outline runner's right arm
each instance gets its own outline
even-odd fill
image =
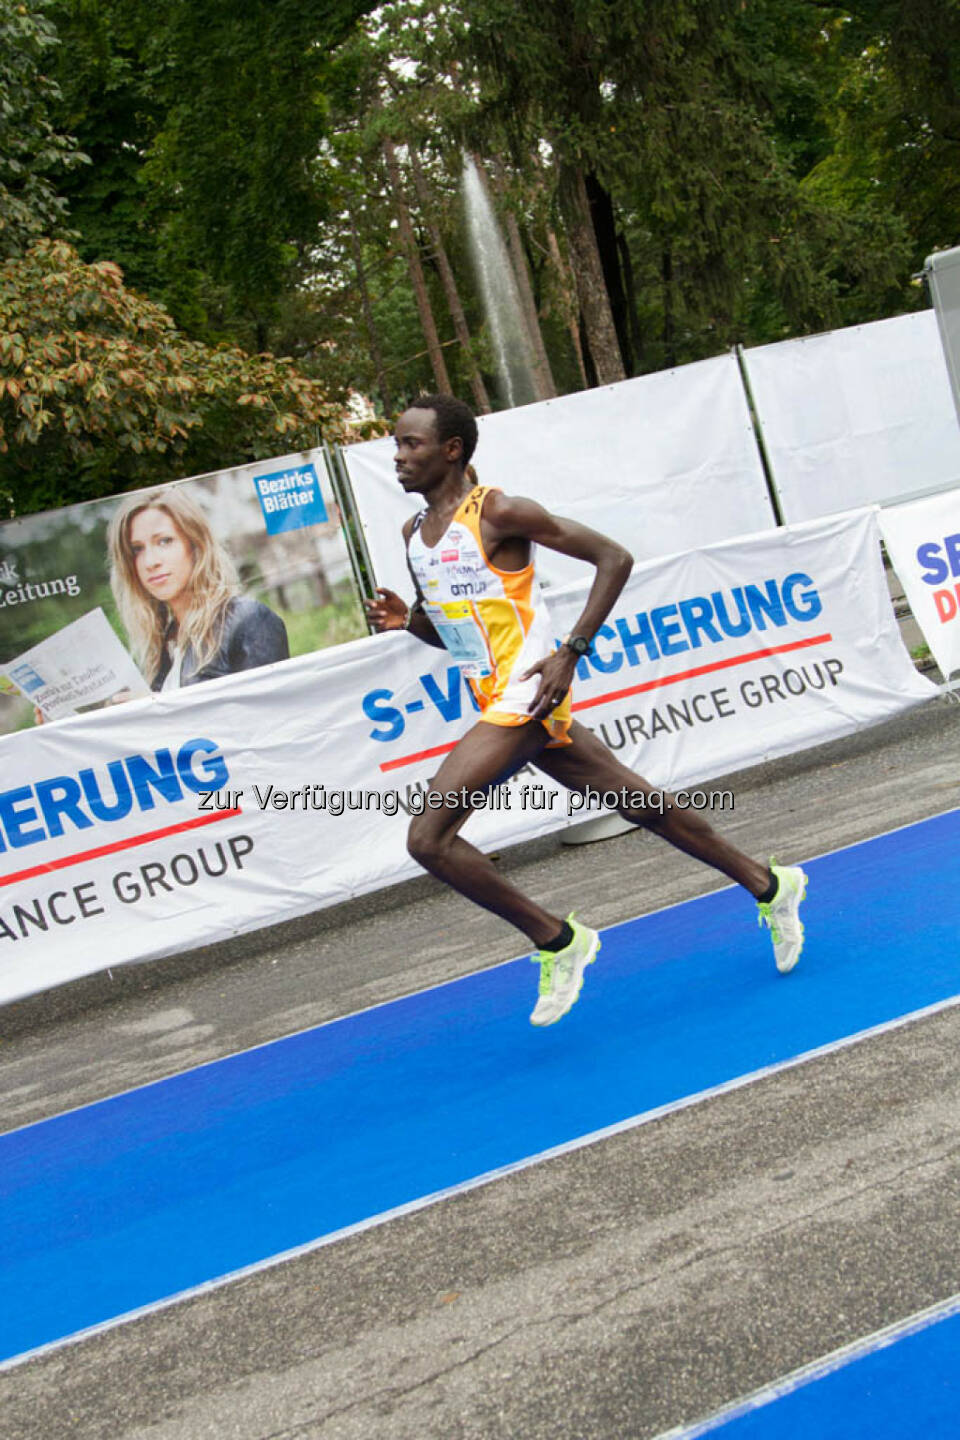
[[[406,629],[418,639],[436,648],[445,648],[444,644],[433,625],[422,608],[422,601],[419,597],[408,612]]]
[[[408,607],[399,594],[378,586],[375,599],[364,601],[368,616],[377,632],[406,629],[416,638],[436,648],[446,648],[423,609],[423,597],[408,559],[408,568],[415,588],[416,598],[412,606]],[[402,532],[405,548],[409,543],[415,517],[410,517],[403,523]]]
[[[413,606],[408,608],[403,599],[394,592],[383,588],[377,588],[377,599],[364,601],[371,622],[377,632],[406,629],[418,639],[436,648],[443,648],[443,643],[432,624],[422,609],[422,600],[418,597]]]

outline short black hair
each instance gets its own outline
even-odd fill
[[[410,405],[411,409],[433,410],[436,417],[436,428],[438,440],[443,443],[453,438],[460,438],[462,443],[462,459],[465,467],[470,461],[476,448],[478,437],[478,427],[473,414],[465,403],[448,394],[430,394],[418,396]]]

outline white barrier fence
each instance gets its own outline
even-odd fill
[[[743,357],[783,519],[790,524],[865,505],[888,503],[960,483],[960,434],[935,313],[926,311],[743,351]]]
[[[382,635],[4,739],[0,823],[0,1003],[127,961],[158,956],[270,924],[390,883],[416,872],[404,849],[407,818],[447,752],[476,718],[467,686],[445,656],[403,635]],[[659,784],[678,788],[849,733],[926,700],[936,689],[916,673],[900,641],[884,581],[873,511],[750,536],[639,565],[575,682],[575,711],[621,758]],[[524,775],[469,820],[467,834],[483,847],[515,842],[583,818],[547,780],[538,791]],[[559,638],[583,604],[579,584],[549,599]]]
[[[731,355],[480,418],[477,466],[482,482],[539,500],[551,509],[619,538],[640,560],[761,530],[775,521],[739,367]],[[875,504],[889,504],[960,484],[960,435],[935,313],[929,310],[741,352],[780,510],[787,524]],[[391,438],[346,447],[342,454],[377,582],[410,597],[411,587],[398,537],[403,522],[421,502],[402,493],[395,476]],[[566,584],[583,573],[568,557],[544,555],[543,572],[548,585]]]
[[[475,463],[481,482],[543,503],[550,510],[617,537],[639,561],[770,527],[775,521],[737,362],[731,354],[675,369],[478,418],[480,437]],[[402,493],[395,476],[393,440],[386,438],[347,447],[343,453],[377,582],[409,598],[413,593],[399,538],[402,522],[423,503]],[[586,573],[582,564],[556,553],[540,552],[542,581],[552,586],[568,583]]]

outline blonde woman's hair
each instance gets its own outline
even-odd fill
[[[226,606],[239,591],[239,581],[233,561],[213,535],[203,509],[185,491],[175,486],[131,494],[120,506],[111,520],[108,536],[111,587],[136,660],[150,683],[158,672],[172,615],[167,604],[146,593],[138,577],[130,540],[130,528],[135,517],[149,508],[166,513],[192,549],[191,605],[179,628],[177,638],[179,646],[191,645],[197,670],[209,662],[218,648]]]

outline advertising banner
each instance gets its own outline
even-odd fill
[[[320,451],[269,459],[256,464],[0,524],[0,735],[165,689],[183,687],[301,654],[366,633],[335,501]]]
[[[960,669],[960,487],[939,495],[884,510],[881,514],[880,525],[889,556],[917,622],[944,677],[948,679]]]
[[[288,918],[419,873],[405,850],[405,832],[443,758],[477,718],[471,692],[449,656],[397,633],[380,635],[234,677],[173,691],[0,739],[0,1003],[124,961],[169,953]],[[574,683],[574,712],[624,761],[661,786],[683,787],[871,725],[937,693],[914,669],[900,641],[884,581],[875,513],[869,512],[719,545],[638,566]],[[587,812],[534,769],[497,788],[469,820],[464,834],[483,847],[497,847],[584,819]],[[550,602],[558,643],[581,609],[586,586],[555,593]]]
[[[736,358],[731,354],[478,418],[479,440],[474,462],[480,483],[539,501],[551,511],[618,538],[638,561],[764,529],[775,521]],[[416,496],[405,496],[396,480],[394,440],[383,438],[346,447],[343,452],[377,582],[409,598],[412,591],[398,537],[404,520],[421,506]],[[583,563],[557,552],[540,552],[541,583],[551,587],[572,583],[589,573]]]

